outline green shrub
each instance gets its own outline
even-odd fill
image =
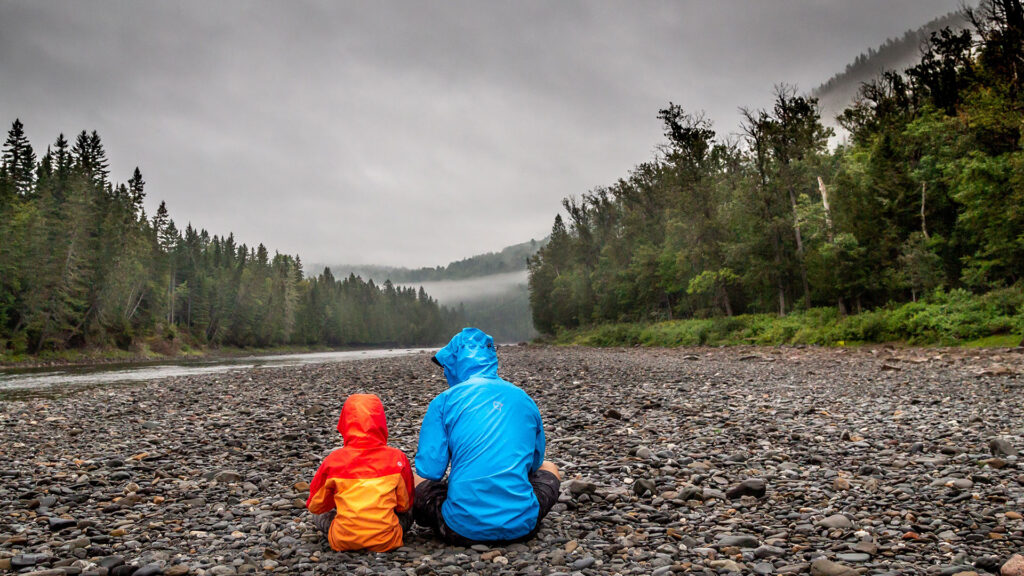
[[[555,341],[595,346],[661,346],[740,345],[744,344],[767,345],[799,344],[832,346],[865,343],[901,342],[914,345],[1007,345],[1024,334],[1024,291],[1019,285],[976,295],[964,290],[936,291],[919,301],[885,307],[854,315],[840,316],[834,307],[813,308],[781,317],[769,314],[759,314],[632,324],[626,323],[600,325],[559,334]]]

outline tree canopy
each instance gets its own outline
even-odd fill
[[[740,139],[719,139],[709,121],[672,103],[658,112],[667,139],[655,157],[614,183],[563,202],[567,219],[556,216],[549,242],[530,262],[530,296],[535,326],[543,332],[607,322],[639,321],[774,311],[782,316],[796,309],[833,304],[843,313],[914,299],[931,290],[961,288],[980,292],[1020,282],[1024,273],[1024,157],[1021,129],[1024,119],[1024,11],[1019,0],[993,0],[966,14],[971,30],[943,29],[932,34],[919,62],[903,72],[889,71],[862,87],[859,99],[838,118],[850,134],[847,143],[829,150],[830,129],[822,124],[816,100],[779,85],[771,109],[745,110]]]
[[[127,349],[141,342],[164,347],[182,342],[194,345],[274,346],[287,344],[339,346],[440,343],[462,326],[458,312],[441,306],[423,291],[366,281],[355,275],[336,280],[329,269],[305,279],[299,257],[270,252],[263,244],[253,247],[237,243],[232,234],[218,236],[188,224],[182,229],[175,224],[163,201],[151,218],[144,212],[145,182],[138,167],[126,183],[111,183],[106,155],[99,133],[81,131],[71,145],[62,134],[38,161],[19,120],[15,120],[4,144],[0,176],[0,352],[30,353],[71,348],[117,346]]]

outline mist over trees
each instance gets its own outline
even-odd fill
[[[858,101],[842,113],[839,123],[851,133],[850,143],[830,151],[826,145],[832,130],[822,124],[816,100],[780,85],[770,110],[745,110],[740,139],[719,139],[708,121],[671,103],[658,113],[667,139],[658,154],[613,184],[563,201],[567,219],[556,215],[549,242],[530,263],[530,297],[535,326],[544,333],[591,324],[771,312],[781,315],[817,306],[834,306],[844,313],[915,299],[934,290],[967,290],[979,293],[1020,284],[1024,269],[1024,151],[1021,140],[1024,115],[1024,13],[1019,0],[995,0],[967,13],[973,31],[945,29],[932,34],[920,61],[902,73],[888,72],[862,87]]]
[[[368,265],[350,265],[342,264],[329,266],[333,270],[381,281],[390,280],[396,283],[412,283],[462,280],[526,270],[529,258],[545,243],[546,239],[525,242],[507,247],[497,252],[490,252],[479,254],[441,266],[414,268]]]
[[[961,12],[952,12],[934,19],[919,28],[907,31],[899,38],[890,38],[876,48],[870,48],[865,52],[860,54],[841,72],[837,73],[812,91],[811,95],[818,98],[823,120],[827,125],[834,124],[834,117],[841,113],[857,96],[862,85],[873,80],[887,70],[901,70],[916,63],[920,59],[922,47],[926,46],[932,34],[946,28],[961,30],[969,26],[966,16]]]
[[[535,338],[537,333],[532,324],[526,278],[528,259],[547,242],[546,238],[509,246],[499,251],[476,255],[441,266],[412,269],[394,267],[337,265],[330,268],[349,274],[354,274],[380,282],[387,281],[419,287],[424,285],[440,303],[456,308],[466,324],[481,328],[501,343],[518,342]]]
[[[163,352],[185,345],[276,346],[286,344],[345,346],[384,344],[429,344],[441,342],[462,325],[456,312],[439,304],[422,290],[395,287],[390,281],[379,285],[353,275],[336,280],[328,269],[318,276],[304,278],[300,257],[269,253],[265,246],[250,247],[236,242],[233,235],[217,236],[188,225],[181,231],[162,202],[152,218],[144,212],[145,183],[138,167],[126,184],[110,181],[107,157],[98,133],[82,131],[71,144],[62,135],[38,157],[19,120],[15,120],[5,140],[0,168],[0,353],[31,353],[72,348],[117,346],[126,349],[141,343]]]

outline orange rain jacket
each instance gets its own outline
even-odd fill
[[[344,446],[328,455],[317,471],[310,485],[310,495],[306,505],[311,513],[322,514],[336,507],[337,513],[331,525],[328,537],[331,547],[336,551],[366,549],[376,552],[388,551],[402,545],[404,534],[395,513],[412,510],[414,487],[410,465],[406,455],[398,449],[387,446],[388,432],[383,405],[377,396],[370,394],[352,394],[344,403],[337,428],[344,438]]]

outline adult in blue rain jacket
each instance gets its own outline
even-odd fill
[[[533,537],[539,529],[540,521],[557,501],[560,479],[557,466],[544,460],[545,440],[540,413],[534,401],[520,388],[497,376],[498,363],[493,338],[476,328],[465,328],[432,358],[442,369],[450,387],[431,401],[423,420],[415,462],[415,479],[414,517],[417,523],[433,529],[443,540],[456,545],[467,545],[478,542],[498,542],[521,541]],[[447,482],[442,481],[450,465]]]

